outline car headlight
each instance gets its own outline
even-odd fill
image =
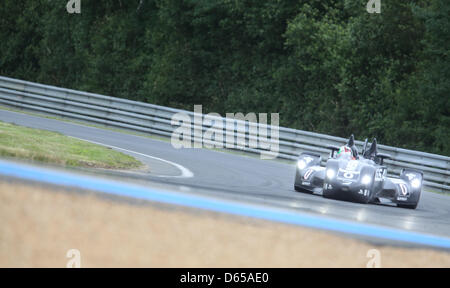
[[[416,178],[412,180],[411,185],[412,187],[417,189],[418,188],[420,187],[421,183],[422,182],[418,179]]]
[[[367,185],[371,183],[372,179],[372,177],[368,175],[364,175],[366,176],[363,176],[362,181],[361,179],[362,184]]]
[[[326,172],[326,174],[327,178],[332,179],[335,177],[335,171],[331,169],[328,169]]]
[[[305,168],[306,166],[306,162],[302,160],[299,160],[297,163],[298,168],[301,170]]]

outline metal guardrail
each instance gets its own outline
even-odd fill
[[[192,119],[196,116],[201,118],[201,124],[205,119],[212,120],[219,120],[226,124],[225,119],[206,115],[199,115],[193,112],[96,94],[39,84],[0,76],[0,104],[26,110],[35,111],[47,114],[133,130],[162,136],[171,137],[172,133],[179,125],[172,125],[172,117],[178,113],[183,113]],[[268,136],[274,128],[279,135],[279,150],[278,157],[284,159],[295,160],[301,152],[307,151],[320,153],[326,159],[330,152],[325,146],[332,145],[340,146],[348,139],[321,134],[281,127],[277,128],[267,125],[252,123],[246,121],[234,120],[231,126],[226,125],[220,132],[231,132],[238,137],[247,141],[257,141],[266,145],[275,144],[273,140],[258,136],[259,129],[268,129]],[[424,185],[443,192],[450,192],[450,157],[382,145],[378,146],[380,152],[391,154],[394,159],[385,161],[389,167],[389,173],[395,175],[400,173],[401,168],[412,168],[422,170],[424,174]],[[198,125],[192,121],[194,125],[186,127],[192,129],[193,141],[202,142],[206,145],[226,145],[225,141],[205,141],[200,137],[196,137],[194,131],[203,133],[208,130],[217,131],[210,125]],[[240,150],[271,155],[268,149],[240,147]],[[363,142],[355,141],[357,146],[361,149]]]

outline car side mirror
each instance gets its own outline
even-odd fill
[[[334,158],[335,158],[335,152],[339,151],[340,147],[332,145],[328,145],[326,148],[330,150],[331,150],[331,156],[329,157]]]

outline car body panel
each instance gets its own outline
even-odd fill
[[[302,153],[297,163],[295,181],[294,190],[311,193],[322,193],[323,197],[363,203],[378,202],[381,197],[401,206],[415,208],[419,200],[422,187],[422,172],[412,169],[403,169],[399,178],[387,177],[387,166],[378,164],[374,160],[362,158],[356,159],[339,159],[333,158],[333,152],[326,163],[326,167],[321,166],[322,158],[320,155],[312,153]]]

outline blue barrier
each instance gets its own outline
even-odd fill
[[[104,193],[163,203],[178,205],[243,216],[250,217],[320,229],[351,234],[430,246],[450,249],[450,238],[442,237],[395,229],[340,220],[331,219],[320,216],[314,216],[271,208],[264,206],[253,205],[227,201],[223,201],[206,197],[180,193],[129,184],[111,180],[107,180],[41,168],[4,161],[0,161],[0,174],[7,176],[57,185],[61,185],[102,192]]]

